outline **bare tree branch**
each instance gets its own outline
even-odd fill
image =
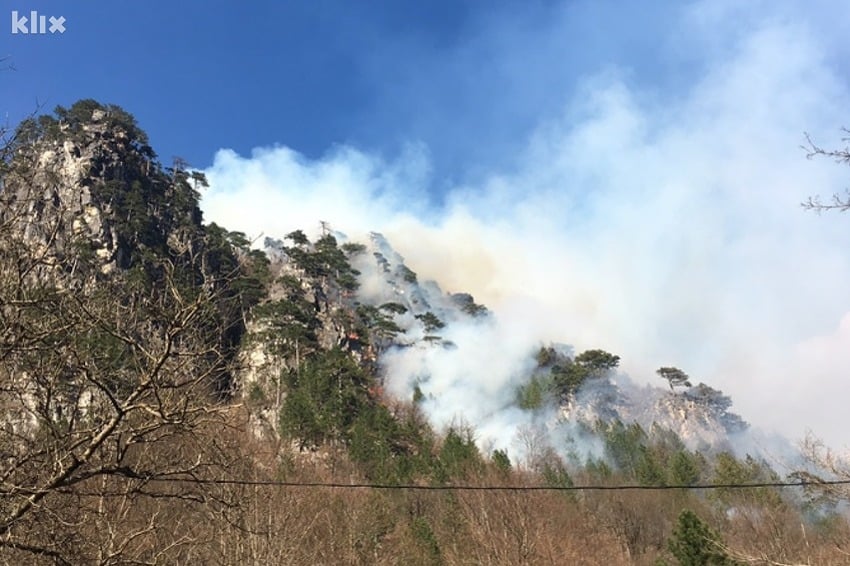
[[[846,189],[844,196],[837,193],[832,195],[830,203],[823,203],[819,196],[811,196],[800,205],[805,209],[814,211],[818,213],[825,211],[836,210],[840,212],[845,212],[850,210],[850,189]],[[850,165],[850,146],[846,146],[842,149],[834,150],[828,150],[821,147],[816,144],[808,133],[805,133],[806,140],[806,144],[801,146],[806,152],[807,159],[812,159],[816,157],[825,157],[833,160],[840,164]],[[850,142],[850,137],[843,137],[841,141],[845,143]],[[846,128],[841,129],[846,134],[850,134],[850,130]]]

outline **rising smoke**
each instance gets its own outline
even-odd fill
[[[850,225],[846,216],[816,216],[798,206],[809,194],[840,192],[846,184],[847,172],[833,164],[808,161],[799,146],[806,130],[826,144],[837,140],[841,124],[850,124],[848,86],[829,56],[829,34],[817,35],[804,26],[786,24],[783,17],[750,19],[699,4],[679,23],[705,42],[705,51],[695,56],[695,74],[682,89],[667,93],[636,85],[622,68],[589,75],[564,96],[563,113],[538,124],[511,161],[495,163],[475,184],[457,184],[437,203],[428,195],[445,181],[430,169],[427,147],[413,143],[392,162],[352,147],[341,147],[313,161],[286,147],[260,148],[247,157],[222,149],[206,172],[211,185],[202,202],[206,219],[249,234],[279,237],[298,227],[316,233],[320,219],[362,242],[373,229],[382,232],[422,279],[435,279],[445,291],[471,293],[495,313],[494,323],[450,325],[445,334],[462,348],[388,360],[399,376],[392,386],[400,393],[409,393],[410,377],[427,369],[432,376],[428,413],[440,424],[461,417],[489,439],[512,438],[528,417],[508,408],[519,376],[527,368],[529,348],[547,341],[570,343],[577,350],[600,347],[622,356],[621,370],[638,383],[656,381],[655,368],[672,364],[732,396],[736,410],[754,424],[798,439],[809,429],[835,446],[846,444],[845,400],[850,396],[850,300],[846,294],[850,284]],[[722,43],[711,24],[726,18],[739,18]]]

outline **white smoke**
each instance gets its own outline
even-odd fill
[[[280,236],[299,227],[315,235],[320,219],[362,241],[370,230],[382,231],[421,279],[433,278],[448,292],[468,291],[497,314],[492,327],[451,326],[448,337],[464,347],[436,355],[425,352],[398,360],[398,391],[408,391],[410,377],[427,367],[432,376],[429,412],[440,424],[461,417],[491,439],[511,438],[526,418],[507,408],[530,346],[551,340],[573,344],[577,351],[598,346],[622,356],[622,369],[638,382],[656,381],[655,368],[673,364],[735,399],[734,409],[754,424],[798,439],[809,429],[835,447],[847,444],[846,399],[850,398],[850,333],[846,330],[850,309],[850,219],[839,215],[816,216],[798,207],[809,194],[843,192],[849,172],[833,163],[806,160],[801,145],[804,130],[826,145],[839,143],[839,126],[850,124],[848,85],[830,52],[842,38],[833,28],[821,34],[804,25],[788,25],[786,4],[758,19],[721,3],[707,3],[685,11],[667,42],[688,36],[687,48],[700,47],[687,87],[671,93],[636,87],[623,69],[585,77],[565,96],[562,117],[541,122],[512,161],[494,164],[482,182],[454,187],[439,207],[428,202],[428,189],[445,183],[430,170],[427,149],[413,143],[393,162],[350,147],[338,148],[319,160],[308,160],[286,147],[256,149],[248,158],[222,149],[206,172],[211,185],[202,202],[206,219],[252,235]],[[729,30],[718,39],[717,25]]]

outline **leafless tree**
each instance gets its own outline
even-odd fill
[[[801,204],[805,209],[814,211],[819,213],[823,211],[834,210],[842,212],[850,210],[850,189],[846,189],[844,196],[836,193],[832,195],[831,202],[827,203],[822,203],[819,196],[810,197]],[[850,146],[846,146],[842,149],[832,150],[827,150],[815,144],[808,133],[805,133],[806,144],[802,146],[807,153],[806,155],[808,159],[812,159],[816,157],[826,157],[834,160],[838,163],[843,164],[850,165]],[[850,137],[843,137],[842,142],[846,143],[850,142]],[[846,134],[850,134],[850,130],[843,128],[842,131]]]
[[[61,201],[49,198],[54,189],[42,179],[37,183],[0,186],[0,491],[0,563],[159,563],[173,560],[200,539],[196,526],[180,521],[179,510],[192,505],[221,509],[237,504],[214,486],[203,482],[222,473],[237,452],[216,439],[227,424],[228,408],[219,392],[229,361],[219,339],[224,330],[217,306],[217,287],[187,284],[183,266],[202,262],[189,251],[182,257],[153,259],[147,280],[137,273],[114,271],[106,276],[76,233],[78,228]]]
[[[843,454],[829,447],[821,440],[809,433],[802,442],[800,446],[802,455],[811,466],[814,471],[808,470],[796,472],[795,476],[806,483],[810,489],[828,496],[834,499],[850,502],[850,485],[842,484],[825,484],[824,480],[850,481],[850,453]]]

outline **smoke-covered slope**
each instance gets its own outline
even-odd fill
[[[463,291],[420,279],[380,233],[352,239],[324,223],[312,238],[297,228],[255,250],[245,235],[201,222],[194,185],[205,179],[179,165],[163,169],[130,116],[119,109],[87,101],[21,126],[12,152],[0,162],[0,400],[4,412],[0,435],[1,552],[14,550],[10,563],[29,563],[32,556],[60,563],[102,562],[104,549],[120,541],[114,560],[230,563],[287,561],[282,553],[242,552],[273,542],[286,551],[324,545],[358,550],[339,562],[370,562],[382,552],[394,564],[404,546],[413,562],[427,545],[436,564],[449,549],[460,554],[444,563],[468,561],[470,548],[486,549],[479,562],[550,562],[565,533],[582,540],[594,534],[594,548],[623,548],[622,556],[660,556],[674,516],[683,505],[713,511],[709,516],[770,516],[792,500],[767,490],[704,497],[679,488],[700,483],[749,484],[779,479],[728,398],[705,384],[691,385],[681,369],[661,368],[671,387],[644,386],[618,370],[619,356],[600,349],[580,351],[541,339],[541,321],[520,304],[490,312]],[[578,496],[537,490],[599,483],[678,488],[674,492],[633,493],[636,499],[591,492]],[[543,553],[488,554],[495,544],[513,545],[520,528],[530,541],[549,528],[551,543]],[[312,488],[323,482],[346,486],[330,506],[327,491],[289,490],[293,483]],[[409,484],[460,490],[452,495],[435,491],[410,499]],[[776,541],[800,530],[796,514],[771,536]],[[612,563],[606,552],[593,554],[589,547],[579,555],[594,563]],[[288,561],[311,563],[344,554],[324,552]],[[366,482],[383,490],[375,497],[360,490]],[[817,483],[821,469],[795,475]],[[189,554],[161,554],[160,549],[185,547]]]
[[[691,450],[737,450],[740,439],[748,434],[748,424],[731,410],[731,398],[703,383],[674,390],[658,378],[659,386],[639,385],[631,377],[616,371],[616,363],[597,372],[575,373],[585,364],[569,346],[542,344],[534,334],[534,328],[522,324],[522,312],[513,313],[505,320],[475,302],[473,297],[458,290],[444,291],[436,281],[421,281],[382,234],[371,233],[366,242],[349,242],[346,236],[325,226],[322,238],[340,242],[358,283],[357,288],[341,289],[331,278],[309,278],[284,241],[266,240],[266,249],[276,275],[297,278],[305,300],[316,314],[317,341],[325,348],[338,346],[347,350],[360,362],[376,370],[385,399],[416,400],[437,428],[471,425],[481,448],[500,448],[521,458],[527,455],[526,437],[533,431],[561,455],[600,455],[599,443],[593,431],[607,423],[637,424],[650,434],[653,430],[673,431]],[[246,375],[249,382],[274,383],[280,368],[296,363],[291,357],[273,362],[262,342],[255,343],[249,357],[254,366]],[[276,415],[267,404],[265,420],[273,429]],[[271,286],[271,297],[284,296],[279,284]],[[280,404],[280,391],[268,394]],[[752,450],[753,442],[744,442],[742,450]],[[268,368],[264,376],[256,371],[259,366]],[[318,244],[308,244],[314,253]]]
[[[15,224],[24,244],[51,257],[37,268],[74,287],[90,276],[89,286],[113,273],[136,270],[155,278],[154,264],[165,259],[176,262],[197,285],[222,285],[224,271],[242,266],[241,287],[254,285],[249,298],[220,306],[229,333],[221,338],[223,347],[232,351],[241,340],[243,368],[235,384],[246,395],[261,396],[269,402],[256,404],[269,433],[278,427],[278,409],[287,393],[279,375],[282,370],[295,369],[314,352],[340,348],[378,377],[382,397],[417,401],[437,429],[460,424],[474,427],[480,446],[524,453],[521,438],[530,430],[543,431],[548,443],[562,454],[576,449],[576,430],[588,430],[606,422],[636,423],[648,431],[656,427],[675,432],[691,448],[730,448],[748,425],[730,410],[732,400],[705,384],[678,390],[635,384],[647,377],[617,374],[616,363],[594,368],[568,347],[542,343],[533,319],[524,315],[521,305],[510,312],[491,313],[461,289],[443,290],[438,281],[421,281],[383,235],[374,232],[359,243],[323,224],[321,236],[313,243],[298,229],[281,240],[267,239],[264,254],[248,251],[245,239],[214,226],[202,226],[195,188],[204,179],[179,167],[163,170],[133,118],[118,108],[85,100],[52,116],[23,123],[5,183],[4,219]],[[262,279],[264,256],[270,261],[267,290],[256,277],[243,278],[246,269]],[[250,305],[266,293],[264,303],[249,317]],[[240,340],[243,324],[252,319],[248,339]]]

